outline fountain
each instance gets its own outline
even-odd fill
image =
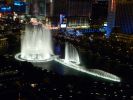
[[[63,61],[68,62],[72,62],[77,64],[81,64],[80,63],[79,55],[75,47],[71,44],[67,42],[66,41],[65,50],[65,60]]]
[[[54,60],[68,67],[84,73],[88,74],[105,79],[117,82],[119,82],[121,81],[120,78],[115,75],[109,73],[98,69],[88,69],[80,65],[80,61],[78,52],[75,47],[71,44],[67,42],[65,44],[65,59],[61,59],[53,54],[52,47],[52,42],[50,31],[41,23],[36,20],[38,19],[32,18],[31,21],[31,23],[26,25],[25,33],[26,34],[22,35],[21,46],[21,53],[16,54],[15,57],[18,60],[23,61],[34,62],[34,64],[37,64],[37,62],[47,62],[53,60]]]
[[[43,62],[53,60],[53,56],[51,55],[53,55],[51,38],[51,34],[50,32],[42,23],[38,22],[36,18],[31,18],[31,23],[26,25],[25,32],[25,34],[20,38],[22,38],[21,43],[21,53],[17,54],[16,54],[15,58],[22,61],[37,62]]]
[[[88,69],[84,67],[79,65],[80,64],[79,55],[75,47],[71,44],[67,42],[65,45],[65,59],[55,58],[55,62],[56,61],[70,68],[77,70],[81,72],[95,76],[101,78],[108,80],[114,81],[116,82],[120,82],[121,80],[120,78],[115,75],[112,74],[104,71],[103,70],[95,69]]]

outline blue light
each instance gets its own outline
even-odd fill
[[[112,30],[108,25],[106,28],[106,38],[109,38],[110,35]]]
[[[1,6],[1,10],[0,8],[1,12],[7,12],[11,11],[11,7],[9,6],[10,7],[3,6],[2,8]]]
[[[14,0],[14,4],[13,11],[16,12],[23,12],[23,14],[26,10],[26,5],[28,5],[24,2],[19,0],[15,1]]]
[[[23,2],[15,1],[14,4],[16,6],[23,6],[24,5]]]
[[[6,10],[6,7],[2,7],[4,8],[1,8],[1,10]]]
[[[11,10],[11,7],[7,7],[6,9],[9,10]]]

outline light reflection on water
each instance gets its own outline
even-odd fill
[[[32,63],[35,67],[39,67],[43,70],[47,69],[48,71],[52,71],[57,73],[61,75],[76,75],[76,76],[80,74],[78,73],[82,73],[81,72],[74,70],[65,66],[54,61],[49,61],[51,62],[47,62],[43,63],[44,62],[38,63]]]

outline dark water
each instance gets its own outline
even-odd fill
[[[31,63],[36,67],[38,67],[42,69],[43,70],[47,69],[48,71],[52,71],[57,73],[61,75],[74,76],[81,77],[85,77],[93,79],[102,80],[103,82],[103,79],[100,79],[91,75],[75,70],[59,63],[55,61],[49,61],[51,62],[46,62],[42,63],[44,62],[38,63],[40,62],[36,63]],[[64,59],[65,49],[65,43],[60,41],[57,42],[56,40],[54,43],[54,49],[53,47],[54,53],[55,55],[59,55],[60,58]],[[79,55],[81,62],[80,66],[81,64],[83,67],[90,68],[89,62],[88,59],[88,51],[82,51],[78,50],[78,47],[77,49],[79,53]]]

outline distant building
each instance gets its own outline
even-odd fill
[[[53,0],[46,0],[46,16],[52,17],[53,15],[54,17],[55,12],[54,14],[54,9],[57,9],[55,8],[54,7],[54,6],[56,2],[56,0],[55,1]],[[60,4],[58,1],[56,5],[58,6],[58,4]],[[58,8],[58,7],[57,6],[57,8]]]
[[[92,24],[95,24],[100,25],[104,23],[104,21],[108,20],[107,19],[108,11],[108,0],[95,0],[95,2],[93,2],[92,7],[92,15],[91,13]]]
[[[109,0],[108,16],[108,29],[107,31],[108,35],[110,34],[114,26],[115,28],[116,26],[121,28],[121,31],[126,34],[133,34],[133,0]]]
[[[30,14],[36,16],[42,15],[46,15],[46,2],[45,1],[47,0],[32,0],[31,3],[30,10]]]
[[[62,12],[62,14],[66,14],[68,16],[88,16],[88,18],[91,14],[91,8],[92,4],[91,1],[93,0],[54,0],[53,4],[54,2],[54,15],[57,16],[59,16]]]
[[[91,13],[92,3],[91,1],[93,0],[67,0],[67,9],[68,13],[67,11],[68,16],[85,16],[90,17]]]
[[[80,25],[85,25],[86,23],[89,24],[89,20],[91,15],[91,9],[92,5],[91,1],[93,0],[53,0],[53,4],[52,2],[53,6],[52,5],[53,9],[53,17],[55,18],[56,22],[60,22],[59,21],[60,14],[62,14],[66,16],[67,18],[67,23],[69,26],[73,25],[71,26]]]

